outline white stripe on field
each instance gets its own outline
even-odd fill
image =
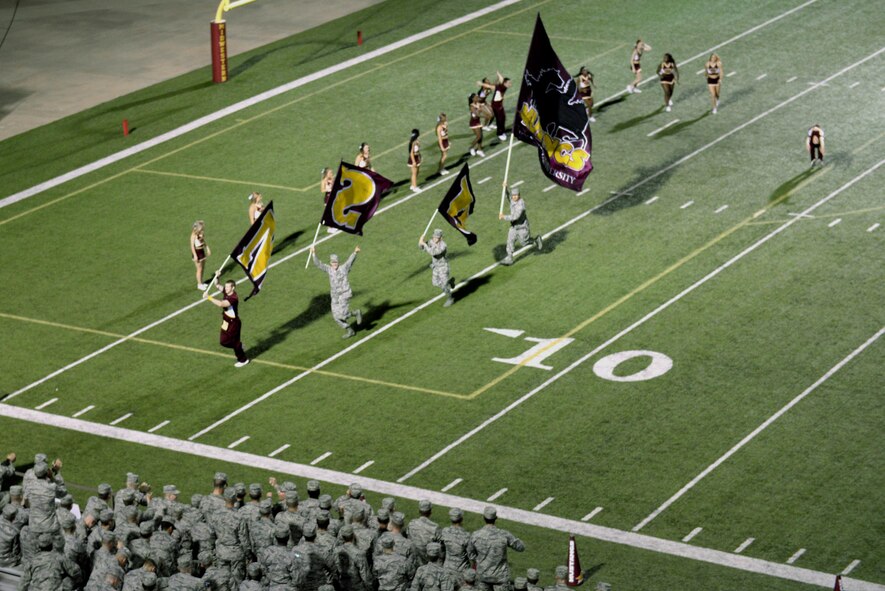
[[[651,137],[664,130],[680,121],[679,119],[676,119],[659,128],[647,134],[647,137]]]
[[[701,527],[697,527],[694,529],[681,540],[684,542],[688,542],[701,532],[703,528]]]
[[[511,188],[516,187],[521,185],[526,181],[522,180],[519,180],[511,185]]]
[[[360,473],[367,468],[374,464],[374,460],[371,460],[363,464],[353,471],[353,474],[358,474]]]
[[[680,206],[680,209],[685,209],[689,207],[695,203],[693,202],[695,201],[691,200]]]
[[[833,577],[831,573],[820,572],[655,537],[558,517],[552,515],[494,504],[500,519],[543,528],[558,532],[568,531],[577,535],[688,559],[821,587],[832,586]],[[356,480],[352,474],[319,468],[258,455],[115,427],[0,403],[0,416],[125,442],[133,443],[241,466],[344,486],[348,486]],[[425,499],[440,507],[456,507],[478,515],[482,513],[488,502],[360,476],[356,479],[365,489],[384,495],[415,501]],[[853,579],[849,583],[851,591],[885,591],[885,585]]]
[[[457,478],[451,482],[440,490],[443,492],[446,492],[450,490],[462,482],[464,480],[461,478]]]
[[[286,444],[278,448],[269,454],[269,457],[274,457],[276,456],[290,447],[290,444]]]
[[[507,492],[508,488],[502,488],[487,498],[487,501],[492,501],[498,498]]]
[[[736,74],[736,71],[732,71],[726,75],[726,77],[730,77]]]
[[[549,497],[537,505],[533,508],[533,511],[539,511],[547,505],[554,500],[554,497]]]
[[[583,189],[577,193],[577,196],[580,196],[586,193],[590,190],[589,186],[588,188]]]
[[[653,203],[659,199],[659,196],[653,196],[653,197],[646,201],[645,202],[646,205],[652,204]]]
[[[543,189],[542,192],[547,192],[557,187],[559,185],[555,184],[553,184]]]
[[[405,38],[357,57],[336,64],[236,103],[151,139],[84,166],[20,192],[0,200],[0,208],[7,206],[84,175],[144,151],[262,102],[300,87],[407,46],[439,33],[472,21],[519,2],[521,0],[503,0],[492,5]]]
[[[756,81],[759,81],[763,79],[767,76],[767,73],[764,73],[762,74],[756,78]]]
[[[172,421],[168,420],[165,420],[160,423],[152,428],[148,430],[148,433],[153,433],[165,426],[169,424]]]
[[[235,441],[228,445],[228,449],[233,449],[235,448],[246,441],[251,437],[247,436],[244,436],[239,439]]]
[[[463,435],[398,479],[397,482],[403,482],[419,472],[456,447],[513,410],[596,354],[657,315],[705,283],[791,226],[799,218],[795,218],[786,222],[778,228],[739,253],[704,277],[653,310],[614,336],[512,403]],[[810,212],[827,202],[880,167],[885,161],[881,160],[876,164],[808,208],[805,212]],[[632,189],[648,181],[644,181],[630,188]],[[582,215],[589,215],[595,207]],[[603,206],[608,202],[604,202],[596,208]],[[653,178],[660,173],[648,178]]]
[[[859,80],[858,82],[855,82],[849,86],[849,89],[853,89],[854,88],[860,84]]]
[[[319,463],[328,457],[332,455],[332,452],[327,451],[315,459],[309,465],[313,466]]]
[[[95,408],[95,406],[93,405],[88,405],[88,406],[84,408],[72,415],[75,418],[80,416]]]
[[[702,74],[705,70],[704,67],[696,72],[696,75],[698,75]]]
[[[584,516],[581,520],[583,522],[589,521],[590,520],[596,515],[603,510],[603,507],[596,507],[594,510]]]
[[[828,224],[828,227],[831,228],[840,223],[842,220],[841,218],[837,218]]]
[[[805,553],[806,549],[802,548],[801,548],[795,552],[791,557],[786,560],[787,564],[792,564],[794,563]]]
[[[716,468],[723,463],[770,425],[817,388],[850,361],[873,343],[885,332],[885,327],[881,329],[860,346],[839,362],[814,383],[784,406],[760,425],[694,478],[669,499],[633,528],[633,531],[638,531],[676,501]]]
[[[880,227],[880,223],[875,223],[866,230],[868,232],[872,232],[876,230],[876,229]]]
[[[795,81],[798,77],[796,76],[794,76],[790,78],[785,82],[789,83]]]
[[[110,421],[110,425],[116,425],[132,416],[134,414],[132,413],[127,413],[111,422]]]
[[[57,397],[48,400],[41,404],[36,407],[34,409],[41,410],[58,401]]]
[[[492,179],[491,175],[486,177],[478,181],[478,184],[482,184]]]
[[[843,576],[848,575],[852,571],[859,565],[861,561],[859,559],[855,559],[847,566],[846,567],[841,573]]]
[[[755,540],[755,538],[751,537],[749,538],[748,538],[742,543],[734,550],[734,553],[738,554],[740,553],[752,544]]]
[[[716,214],[720,213],[729,207],[727,204],[725,205],[723,205],[716,209],[714,212]]]

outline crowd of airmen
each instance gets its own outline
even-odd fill
[[[81,512],[68,492],[60,472],[61,460],[48,464],[45,454],[39,454],[19,485],[6,487],[15,477],[15,453],[0,463],[0,565],[21,570],[20,591],[84,590],[89,591],[194,590],[211,589],[227,591],[421,591],[522,590],[541,591],[538,569],[529,569],[524,577],[513,578],[507,557],[508,549],[523,552],[525,544],[506,530],[497,527],[495,507],[484,508],[484,527],[471,533],[463,528],[463,512],[457,508],[449,510],[449,526],[442,527],[433,521],[430,501],[419,501],[419,517],[407,521],[393,497],[383,499],[377,511],[365,501],[361,486],[353,483],[338,500],[321,493],[318,481],[308,481],[306,498],[301,498],[294,483],[268,479],[272,491],[266,492],[260,484],[228,486],[227,474],[215,473],[212,493],[192,495],[189,505],[179,501],[179,489],[167,484],[158,498],[137,474],[127,473],[126,485],[114,494],[109,484],[101,484]],[[550,591],[565,591],[566,568],[560,565]]]

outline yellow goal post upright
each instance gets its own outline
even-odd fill
[[[212,61],[213,82],[218,83],[227,81],[228,77],[226,22],[223,18],[223,14],[235,8],[254,2],[256,0],[221,0],[216,13],[215,19],[210,24],[210,30]]]

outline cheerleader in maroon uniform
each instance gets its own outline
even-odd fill
[[[447,117],[445,113],[440,113],[437,121],[436,130],[437,140],[441,155],[439,163],[438,173],[441,175],[446,175],[450,172],[443,167],[446,160],[450,143],[448,137],[448,128]]]
[[[806,144],[811,160],[812,169],[817,164],[823,166],[823,160],[825,151],[824,142],[824,131],[819,125],[815,124],[809,129],[806,140]]]
[[[674,60],[671,54],[665,53],[662,61],[658,69],[658,73],[661,86],[663,90],[665,110],[670,113],[673,103],[672,99],[674,86],[678,81],[678,69]]]
[[[494,114],[496,122],[498,139],[502,141],[506,140],[506,130],[505,125],[506,119],[506,115],[504,107],[504,96],[507,90],[513,85],[509,78],[505,78],[500,72],[497,72],[497,83],[493,85],[483,82],[478,82],[479,85],[494,92],[491,104],[492,110]]]
[[[201,219],[193,223],[190,239],[190,247],[192,254],[192,258],[195,264],[196,268],[197,289],[204,290],[208,289],[208,284],[204,283],[202,277],[206,258],[212,253],[205,241],[204,234],[204,223]]]
[[[334,171],[330,168],[327,167],[322,169],[321,178],[320,189],[324,196],[324,204],[327,204],[330,197],[332,188],[334,184],[334,177],[335,179]],[[329,227],[326,232],[330,234],[335,234],[341,231],[336,228]]]
[[[488,88],[493,88],[488,78],[484,78],[479,83],[479,89],[477,93],[478,101],[480,105],[480,111],[481,119],[483,120],[482,129],[486,131],[490,131],[494,128],[491,127],[491,122],[494,117],[494,113],[488,103],[488,98],[491,92]]]
[[[419,137],[420,133],[418,129],[412,129],[408,145],[408,155],[407,164],[410,168],[411,174],[411,190],[415,192],[420,192],[417,182],[418,175],[421,163],[420,142]]]
[[[642,39],[638,39],[631,53],[631,70],[634,75],[634,80],[627,88],[627,93],[641,93],[638,87],[642,79],[640,62],[643,52],[652,50],[651,46],[643,42]]]
[[[710,57],[705,66],[705,70],[709,92],[711,97],[712,105],[712,113],[716,115],[719,102],[722,72],[723,67],[721,60],[718,55],[714,53]]]
[[[468,102],[470,113],[469,126],[475,136],[474,140],[470,146],[470,154],[473,156],[478,155],[485,158],[485,155],[482,149],[483,129],[481,121],[482,105],[478,96],[476,93],[470,95]]]
[[[220,336],[220,343],[222,347],[233,349],[237,359],[235,367],[242,367],[250,362],[244,351],[241,340],[241,322],[238,312],[238,298],[236,292],[235,282],[228,280],[223,286],[218,282],[218,278],[216,274],[215,279],[216,288],[223,293],[223,299],[217,300],[209,295],[207,289],[205,296],[211,303],[223,309]]]
[[[590,123],[596,121],[592,114],[593,102],[593,75],[586,67],[582,67],[579,72],[576,79],[578,94],[585,104]]]
[[[370,148],[367,143],[360,143],[359,151],[355,159],[355,164],[360,168],[364,168],[373,171],[375,171],[371,163]]]

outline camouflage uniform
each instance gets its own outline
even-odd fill
[[[509,588],[510,580],[510,569],[507,559],[507,547],[521,553],[525,548],[523,542],[507,531],[499,528],[492,524],[487,523],[484,527],[472,534],[468,546],[468,556],[476,562],[477,580],[477,588],[484,589],[505,590]],[[494,521],[497,516],[494,507],[486,507],[484,514],[485,519]]]
[[[319,498],[320,496],[320,486],[319,482],[315,480],[312,480],[307,483],[308,498],[299,504],[301,515],[308,521],[315,521],[317,514],[320,510]]]
[[[292,587],[292,565],[294,557],[287,547],[290,533],[286,525],[280,524],[275,527],[274,531],[275,543],[261,550],[258,554],[258,560],[264,575],[269,591],[289,591]]]
[[[462,571],[470,566],[467,551],[470,535],[460,524],[463,518],[463,512],[457,508],[452,508],[449,513],[453,525],[445,528],[440,533],[440,539],[445,551],[445,556],[444,567],[450,569]]]
[[[505,264],[512,264],[516,241],[518,240],[522,246],[528,245],[530,241],[534,240],[538,249],[542,248],[542,240],[540,236],[531,239],[530,227],[526,213],[525,203],[523,199],[512,200],[510,188],[506,191],[510,204],[510,213],[501,219],[510,222],[506,247],[507,256],[502,262]],[[512,193],[519,196],[519,188],[513,188]]]
[[[275,525],[270,516],[272,505],[270,501],[266,499],[260,503],[260,518],[254,521],[247,521],[251,548],[254,556],[258,556],[262,550],[274,544],[274,529]]]
[[[538,585],[540,573],[537,569],[533,568],[529,568],[526,572],[527,585],[526,587],[527,591],[543,591],[542,587]]]
[[[426,554],[428,558],[428,562],[418,568],[412,581],[410,591],[453,591],[454,587],[439,562],[439,556],[441,549],[439,544],[435,542],[430,542],[426,548]]]
[[[555,581],[554,585],[546,587],[545,591],[569,591],[571,588],[566,585],[566,580],[568,576],[568,570],[566,566],[561,565],[556,567],[555,572]]]
[[[414,544],[418,561],[422,565],[428,563],[426,551],[427,544],[433,542],[439,542],[441,531],[439,525],[428,518],[432,508],[430,501],[422,500],[419,504],[420,517],[410,521],[406,529],[405,534]]]
[[[448,297],[445,305],[451,305],[453,299],[451,290],[454,285],[454,280],[450,275],[450,268],[447,256],[447,245],[442,239],[442,230],[436,229],[433,235],[435,237],[439,236],[440,238],[438,242],[433,239],[429,242],[425,243],[420,247],[432,257],[430,267],[432,271],[432,284],[436,287],[440,288]]]
[[[78,566],[63,555],[52,548],[52,535],[44,533],[39,538],[39,550],[29,563],[23,565],[21,577],[18,588],[23,591],[58,591],[65,588],[65,580],[70,585],[80,585],[82,574]]]
[[[237,591],[262,591],[267,588],[261,583],[261,566],[254,562],[247,565],[247,579],[240,584]]]
[[[179,552],[179,548],[178,544],[173,536],[163,529],[153,533],[150,540],[150,545],[152,553],[156,560],[157,571],[160,576],[167,577],[174,573],[176,569]],[[167,524],[166,517],[162,523]]]
[[[381,540],[381,552],[375,556],[373,570],[378,582],[378,591],[404,591],[408,588],[410,571],[410,567],[406,557],[393,551],[394,540],[391,535]]]
[[[233,577],[237,584],[245,578],[245,560],[250,551],[249,539],[244,522],[238,518],[235,510],[231,507],[226,507],[217,513],[214,522],[216,537],[215,549],[218,562],[218,566],[229,568]],[[225,499],[229,502],[233,500],[233,491],[229,488],[225,493]]]
[[[191,574],[192,564],[190,557],[183,557],[178,560],[178,572],[167,579],[167,591],[199,591],[203,589],[203,584],[201,580]]]
[[[312,523],[307,523],[304,528],[302,541],[292,550],[300,555],[297,566],[303,573],[303,583],[300,591],[317,591],[320,586],[328,583],[331,579],[332,569],[327,557],[320,547],[314,543],[316,530]]]
[[[21,562],[21,549],[20,545],[19,530],[12,524],[17,510],[13,505],[7,505],[3,507],[2,514],[0,518],[0,566],[9,567],[15,567]]]
[[[56,484],[39,475],[48,473],[46,464],[41,464],[34,468],[37,477],[31,485],[28,499],[30,508],[29,527],[34,534],[49,533],[57,536],[60,531],[56,509]]]
[[[346,336],[352,336],[353,332],[347,321],[351,316],[355,316],[359,325],[361,321],[361,315],[360,310],[350,311],[349,304],[353,294],[348,279],[348,275],[358,253],[353,252],[344,263],[335,269],[321,262],[315,253],[312,254],[313,265],[328,275],[331,293],[331,308],[333,319],[340,327],[347,330]],[[338,262],[338,256],[333,254],[329,261]]]
[[[335,549],[334,556],[338,580],[341,588],[350,591],[372,591],[374,583],[365,551],[353,543],[354,537],[354,530],[352,525],[345,525],[342,529],[342,533],[345,540],[343,544]]]

